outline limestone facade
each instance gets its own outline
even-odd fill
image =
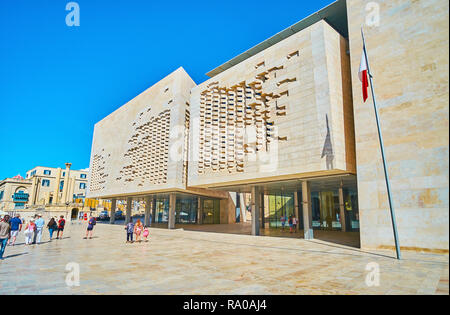
[[[324,21],[320,21],[217,75],[192,89],[191,102],[191,125],[189,179],[189,186],[208,187],[256,181],[289,178],[301,178],[311,174],[317,175],[355,173],[354,137],[352,119],[351,89],[349,79],[349,63],[346,40]]]
[[[222,222],[233,222],[233,203],[227,191],[252,192],[251,209],[258,209],[259,194],[279,189],[285,182],[293,195],[296,217],[302,217],[310,238],[313,230],[322,227],[322,213],[333,213],[329,226],[342,226],[340,231],[345,231],[345,217],[352,215],[350,227],[355,223],[360,232],[361,248],[393,248],[394,244],[383,170],[372,101],[363,104],[358,73],[362,50],[361,25],[365,30],[369,57],[377,98],[401,246],[406,249],[448,251],[449,241],[448,166],[448,1],[439,0],[403,1],[397,0],[369,2],[361,0],[339,0],[324,11],[329,18],[315,21],[320,14],[305,18],[307,26],[298,31],[292,31],[284,39],[263,45],[263,49],[223,68],[214,69],[210,79],[198,85],[180,68],[95,125],[92,149],[89,198],[122,198],[179,192],[222,198],[221,207],[228,209],[228,213],[221,212]],[[366,25],[375,4],[380,19],[377,25]],[[357,183],[357,194],[349,194],[346,186]],[[255,232],[264,215],[261,220],[252,219]]]
[[[358,70],[362,51],[361,26],[364,25],[369,61],[374,80],[374,86],[377,99],[388,167],[391,183],[393,202],[398,224],[400,245],[405,248],[448,250],[449,246],[449,149],[449,53],[449,2],[445,0],[427,0],[413,1],[387,0],[375,1],[379,6],[379,24],[370,19],[376,12],[362,0],[347,0],[353,91],[353,102],[355,121],[356,156],[358,180],[358,190],[361,224],[361,244],[363,248],[392,247],[394,243],[386,189],[372,101],[362,102],[361,87],[358,77]]]
[[[180,68],[154,85],[95,125],[91,156],[89,194],[90,198],[124,196],[131,194],[140,195],[150,192],[160,192],[186,189],[186,167],[185,158],[187,130],[185,125],[189,122],[189,98],[190,90],[195,84],[184,70]]]

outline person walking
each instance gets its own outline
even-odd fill
[[[61,214],[60,219],[58,222],[58,228],[57,235],[56,239],[62,239],[63,235],[63,233],[65,225],[65,220],[63,214],[62,216]]]
[[[134,232],[136,236],[136,240],[137,242],[141,242],[141,235],[143,230],[143,226],[142,222],[138,219],[135,226],[134,227]]]
[[[42,234],[45,224],[45,220],[43,219],[41,214],[38,214],[37,217],[38,217],[36,221],[35,220],[36,230],[35,236],[36,242],[34,243],[41,244]]]
[[[297,230],[297,223],[298,225],[297,219],[294,215],[292,219],[293,223],[293,228],[295,234]]]
[[[11,236],[10,234],[9,244],[10,246],[14,246],[18,234],[21,230],[22,228],[22,221],[19,214],[16,214],[14,218],[13,218],[9,221],[11,230]]]
[[[93,230],[95,225],[96,225],[96,221],[94,217],[90,216],[90,220],[89,218],[86,234],[87,235],[83,238],[86,239],[89,237],[89,239],[92,239]]]
[[[25,244],[27,245],[31,245],[33,240],[33,237],[35,233],[36,226],[34,222],[34,219],[30,219],[25,228]]]
[[[282,228],[282,230],[284,230],[286,221],[286,216],[284,215],[282,215],[281,219],[280,217]]]
[[[130,222],[125,226],[125,230],[127,231],[127,239],[126,243],[133,243],[134,224],[132,221],[132,218],[130,218]]]
[[[49,231],[50,237],[50,242],[52,239],[53,234],[58,228],[58,224],[57,224],[55,219],[52,217],[49,222],[48,221],[47,227]]]
[[[10,237],[10,226],[9,222],[10,218],[9,215],[5,215],[1,221],[0,222],[0,260],[1,260],[5,259],[3,257],[8,241]]]

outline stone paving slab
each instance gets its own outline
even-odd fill
[[[0,262],[0,294],[219,294],[223,295],[236,294],[399,294],[449,294],[449,255],[423,254],[404,252],[402,261],[393,260],[394,253],[387,251],[368,252],[353,248],[317,240],[309,241],[300,239],[213,233],[151,228],[149,243],[125,244],[126,235],[123,226],[102,224],[96,226],[93,239],[84,240],[85,225],[67,225],[63,240],[48,241],[48,232],[44,231],[43,244],[27,246],[23,244],[23,232],[19,236],[17,246],[7,247],[4,260]],[[67,274],[66,265],[72,261],[80,265],[80,286],[68,287],[65,281]],[[369,263],[376,263],[379,268],[379,286],[370,287],[365,283],[369,272],[365,269]]]

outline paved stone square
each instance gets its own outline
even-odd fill
[[[428,294],[449,294],[449,255],[423,254],[404,252],[404,261],[393,260],[394,253],[386,251],[368,252],[353,248],[317,240],[307,241],[301,239],[227,234],[180,230],[152,229],[149,243],[126,244],[124,227],[119,225],[97,224],[93,239],[84,240],[85,226],[75,223],[67,225],[63,240],[48,241],[48,232],[44,231],[43,244],[25,246],[22,232],[15,247],[8,246],[5,253],[6,260],[0,261],[0,294],[226,294]],[[72,261],[80,265],[80,287],[68,287],[65,281],[67,274],[66,265]],[[380,272],[380,285],[368,287],[365,280],[369,272],[365,269],[371,262],[378,264]]]

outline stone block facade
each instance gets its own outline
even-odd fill
[[[362,51],[361,26],[364,25],[369,60],[374,80],[374,86],[377,99],[388,167],[391,183],[393,203],[398,223],[400,244],[403,248],[440,250],[449,251],[449,201],[448,196],[449,146],[449,85],[449,54],[449,2],[442,0],[403,1],[397,0],[375,1],[379,6],[379,25],[366,25],[366,19],[372,11],[365,0],[347,0],[355,123],[356,156],[358,180],[358,194],[361,224],[361,247],[366,248],[392,248],[394,244],[385,182],[373,106],[370,98],[366,103],[362,102],[361,85],[357,76]]]

